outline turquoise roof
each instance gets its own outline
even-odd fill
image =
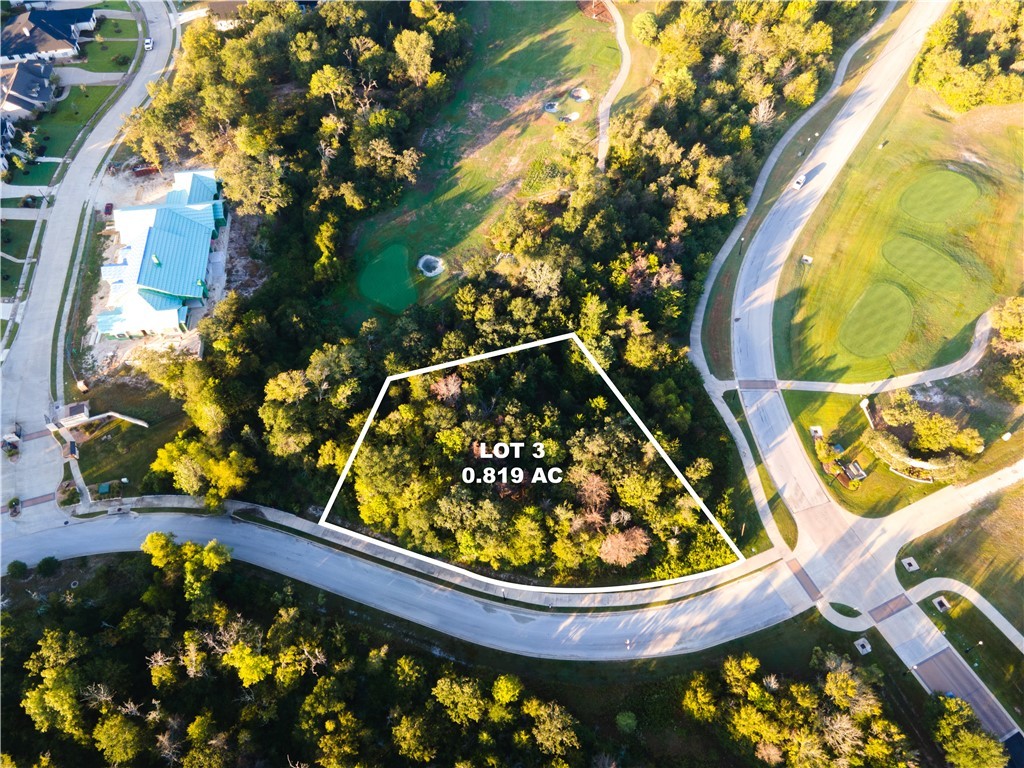
[[[141,287],[138,293],[155,311],[163,311],[171,309],[177,309],[182,306],[182,300],[177,297],[155,292]]]
[[[203,175],[197,172],[192,177],[187,199],[187,204],[195,204],[209,202],[217,198],[218,192],[216,179],[211,176]]]
[[[181,215],[181,211],[191,209],[172,209],[162,208],[157,210],[153,226],[149,231],[138,279],[139,288],[184,298],[202,298],[210,248],[211,229],[188,216]]]
[[[165,203],[167,205],[185,205],[188,201],[188,194],[186,190],[180,189],[182,190],[172,190],[167,195]]]

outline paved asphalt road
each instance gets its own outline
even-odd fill
[[[801,529],[795,561],[779,562],[713,591],[660,607],[604,613],[568,613],[523,608],[445,588],[277,531],[217,518],[153,514],[102,518],[63,525],[62,513],[49,502],[26,510],[21,521],[3,520],[3,562],[136,549],[148,530],[171,530],[197,540],[216,537],[234,548],[236,558],[261,565],[460,638],[527,655],[602,660],[675,654],[713,646],[789,618],[812,604],[808,593],[823,592],[822,611],[830,598],[876,612],[879,629],[908,666],[927,661],[949,647],[924,615],[904,598],[893,568],[895,553],[907,539],[967,510],[974,499],[1012,482],[1024,464],[965,488],[943,491],[892,517],[873,521],[856,518],[830,501],[805,453],[777,389],[743,391],[744,408],[769,469]],[[809,159],[808,183],[800,193],[785,192],[752,241],[738,281],[737,306],[739,317],[733,351],[738,379],[776,380],[771,345],[771,309],[779,271],[795,236],[917,51],[926,28],[942,12],[943,4],[915,5]],[[118,108],[102,119],[63,183],[44,243],[47,279],[39,281],[24,322],[33,330],[23,330],[4,368],[3,421],[20,420],[28,433],[40,429],[50,404],[43,383],[49,380],[48,350],[74,237],[73,227],[51,227],[54,221],[74,221],[95,192],[93,175],[119,125]],[[52,492],[62,469],[51,439],[28,441],[18,466],[4,462],[4,484],[25,498]],[[971,670],[955,659],[933,687],[947,684],[973,702],[989,729],[1001,734],[1009,721],[984,686],[970,683]],[[164,62],[170,46],[170,23],[162,7],[147,4],[158,48],[145,62]],[[163,65],[144,64],[143,72],[118,103],[128,106],[143,100],[144,81],[158,75]],[[879,613],[877,609],[886,604],[903,606]]]
[[[705,649],[783,621],[813,605],[789,576],[788,569],[781,562],[732,583],[725,589],[712,590],[680,602],[635,610],[577,613],[521,607],[444,587],[276,530],[221,517],[153,513],[103,517],[6,539],[3,550],[3,566],[16,558],[32,564],[48,554],[63,558],[119,551],[137,551],[147,533],[158,530],[178,533],[180,539],[208,540],[215,538],[232,548],[234,558],[278,572],[449,635],[497,649],[534,657],[589,660],[612,660],[671,655]]]

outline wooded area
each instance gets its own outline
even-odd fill
[[[395,767],[428,764],[475,768],[511,765],[563,768],[754,766],[918,766],[914,747],[893,720],[877,668],[854,664],[831,648],[814,650],[810,671],[794,680],[764,667],[751,654],[727,655],[719,670],[660,677],[623,698],[610,689],[611,711],[606,720],[582,719],[570,710],[559,687],[537,675],[532,684],[508,673],[451,659],[422,639],[350,616],[350,605],[309,587],[231,561],[229,549],[217,543],[176,542],[164,533],[153,533],[142,544],[146,555],[119,555],[10,571],[2,584],[9,598],[1,617],[3,647],[0,722],[4,735],[0,767],[19,768],[180,765],[184,768],[243,766]],[[955,768],[1002,768],[1002,746],[981,731],[969,707],[957,699],[942,699],[927,714],[927,725]],[[73,568],[79,584],[61,571]]]
[[[541,581],[575,585],[672,578],[734,562],[735,557],[691,496],[573,343],[562,342],[394,382],[355,459],[351,488],[342,488],[341,504],[352,511],[334,522],[360,521],[410,548],[469,566],[484,565],[499,572],[523,574]],[[713,462],[700,454],[704,446],[673,444],[673,454],[687,457],[686,476],[699,492],[717,500],[716,514],[727,522],[733,518],[727,481],[715,477]],[[499,461],[482,457],[481,445],[525,441],[524,455]],[[537,469],[558,468],[561,482],[533,481]],[[487,480],[486,469],[506,474]],[[462,473],[467,467],[475,481],[465,482]],[[686,421],[685,411],[675,417]]]
[[[835,40],[848,40],[870,22],[875,6],[857,3],[725,3],[669,5],[654,19],[661,58],[657,100],[615,119],[607,174],[598,173],[592,150],[570,126],[559,126],[546,174],[559,191],[547,199],[511,203],[491,234],[492,246],[461,263],[457,289],[428,305],[372,318],[353,333],[330,298],[334,284],[348,279],[345,242],[360,217],[389,201],[411,175],[366,167],[368,137],[384,138],[398,156],[413,151],[410,138],[426,116],[428,81],[447,82],[458,75],[466,30],[453,15],[429,3],[357,5],[334,1],[302,15],[286,4],[249,3],[242,26],[225,34],[199,24],[186,32],[179,74],[148,110],[134,113],[129,134],[146,152],[175,154],[189,141],[197,151],[235,155],[243,167],[277,168],[271,204],[255,203],[249,191],[262,187],[227,168],[226,193],[241,208],[271,213],[254,248],[274,275],[253,299],[227,298],[201,326],[205,352],[203,360],[153,356],[141,367],[183,403],[195,426],[161,451],[143,492],[170,488],[205,495],[214,506],[227,494],[297,511],[325,503],[385,376],[575,329],[681,468],[705,458],[713,467],[707,501],[736,539],[739,532],[728,516],[741,482],[735,451],[679,340],[687,328],[713,253],[740,212],[760,162],[783,123],[782,100],[794,79],[828,75]],[[273,98],[275,109],[217,113],[218,93],[236,106]],[[401,27],[434,53],[412,67]],[[181,117],[186,130],[160,134],[162,110]],[[271,34],[294,33],[291,45],[268,46]],[[572,548],[585,549],[590,534],[581,528]],[[240,61],[255,62],[244,78],[235,74]]]
[[[1024,101],[1024,74],[1021,63],[1024,52],[1024,7],[1018,2],[967,3],[955,2],[941,20],[930,30],[921,53],[911,69],[910,83],[934,90],[956,111],[965,112],[978,106],[1010,104]]]

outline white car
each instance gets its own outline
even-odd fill
[[[148,37],[144,39],[144,51],[152,51],[154,47],[154,43],[152,38]]]
[[[796,178],[792,184],[792,188],[795,190],[800,190],[806,181],[806,173]]]

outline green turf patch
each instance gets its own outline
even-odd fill
[[[367,299],[395,313],[401,312],[417,300],[418,294],[413,282],[409,267],[409,251],[405,246],[395,243],[386,247],[364,267],[358,278],[359,291]]]
[[[967,113],[952,120],[937,119],[937,95],[901,84],[866,134],[838,180],[826,194],[795,243],[792,253],[814,256],[812,267],[791,258],[783,268],[773,318],[774,347],[779,378],[856,382],[872,381],[952,363],[969,349],[978,317],[1001,297],[1019,292],[1024,264],[1019,255],[1024,211],[1020,166],[1024,151],[1024,135],[1019,128],[1019,105]],[[899,284],[913,303],[913,321],[901,344],[883,356],[863,357],[844,346],[841,333],[854,307],[870,286],[883,283]],[[963,274],[956,290],[937,290],[895,263],[885,245],[900,237],[911,237],[956,262]],[[957,186],[974,202],[939,221],[924,221],[904,210],[918,190],[935,184]],[[950,158],[951,146],[963,153],[962,173],[952,173],[936,160]],[[927,205],[937,211],[941,201],[929,199]]]
[[[909,297],[901,287],[892,283],[884,282],[869,286],[857,301],[842,326],[840,333],[840,341],[851,353],[866,358],[882,356],[894,350],[904,339],[913,319],[913,305]]]
[[[882,248],[883,255],[889,263],[926,288],[933,291],[956,291],[961,287],[963,280],[963,271],[959,264],[947,255],[914,238],[900,235],[886,242]]]
[[[356,263],[372,274],[372,263],[394,243],[402,243],[411,254],[441,254],[452,269],[436,280],[421,283],[420,301],[427,303],[451,290],[461,259],[473,257],[486,243],[486,232],[509,200],[516,194],[534,196],[552,193],[555,181],[544,167],[560,125],[556,116],[542,112],[545,100],[557,100],[563,113],[575,110],[581,114],[573,129],[596,139],[598,102],[618,70],[620,58],[612,28],[583,16],[573,3],[547,2],[517,3],[467,3],[465,17],[474,30],[472,57],[451,100],[421,135],[419,149],[425,152],[418,183],[404,194],[398,206],[364,223],[359,229],[354,254]],[[361,278],[358,293],[346,283],[333,296],[349,320],[359,322],[385,303],[374,298],[376,305],[367,307]],[[592,97],[589,102],[574,103],[568,94],[576,86],[587,87]],[[520,193],[520,183],[529,176],[529,187]]]
[[[73,86],[66,99],[56,103],[50,112],[42,114],[36,122],[37,129],[36,136],[40,144],[40,152],[52,157],[63,157],[83,127],[103,104],[110,93],[114,90],[114,86]]]
[[[2,235],[0,235],[0,250],[7,255],[19,260],[27,258],[29,244],[36,222],[31,220],[12,219],[2,221]]]
[[[935,170],[923,175],[907,188],[900,199],[900,206],[905,213],[924,222],[941,222],[970,206],[979,197],[979,190],[972,180],[962,174],[948,170]]]

